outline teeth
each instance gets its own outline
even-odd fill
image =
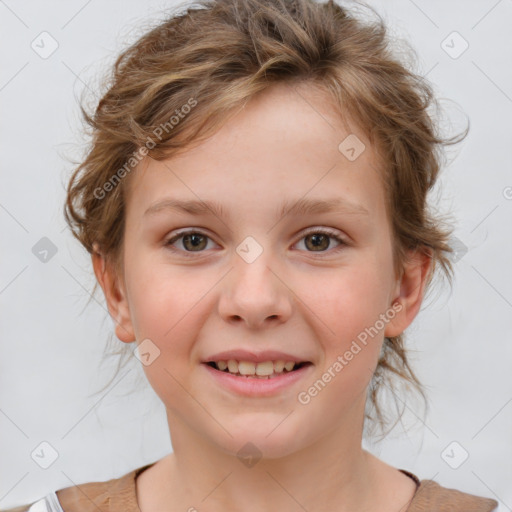
[[[274,371],[277,373],[282,373],[285,365],[285,362],[280,360],[275,362],[274,363]]]
[[[262,376],[266,376],[270,375],[275,372],[274,371],[274,366],[272,361],[266,361],[268,362],[258,363],[255,367],[255,371],[256,375]]]
[[[238,364],[238,372],[242,375],[254,375],[255,373],[256,367],[255,363],[251,362],[240,361]]]
[[[283,373],[284,369],[288,372],[292,371],[297,363],[290,361],[286,362],[281,360],[275,361],[267,361],[259,363],[256,363],[248,361],[237,361],[232,359],[227,361],[219,361],[215,362],[217,369],[224,371],[227,369],[230,373],[245,376],[254,376],[262,378],[269,378],[277,374]]]
[[[218,369],[224,371],[227,367],[228,369],[228,365],[226,361],[218,361],[217,364]]]
[[[284,369],[288,370],[286,371],[291,371],[295,365],[295,363],[293,362],[286,362],[284,365]]]

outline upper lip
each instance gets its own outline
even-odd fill
[[[302,357],[273,350],[267,350],[259,352],[255,352],[241,349],[236,349],[234,350],[230,350],[217,353],[208,357],[203,362],[203,363],[233,360],[240,361],[247,361],[257,363],[269,361],[276,361],[280,360],[286,362],[290,361],[298,363],[303,362],[309,362],[308,360]]]

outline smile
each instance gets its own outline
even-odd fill
[[[310,362],[299,362],[267,361],[259,363],[244,361],[230,360],[226,361],[211,361],[200,364],[214,380],[215,384],[231,392],[248,397],[277,395],[310,374],[315,366]]]
[[[270,379],[275,378],[284,373],[295,371],[306,365],[312,364],[308,362],[281,361],[283,360],[273,361],[268,361],[257,363],[249,361],[238,361],[232,359],[225,361],[211,361],[207,363],[211,367],[223,372],[233,375],[241,377],[265,379]]]

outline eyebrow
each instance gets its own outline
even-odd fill
[[[351,215],[368,216],[369,212],[366,208],[360,205],[341,198],[321,199],[309,199],[301,198],[294,201],[287,201],[283,203],[277,213],[278,219],[288,214],[297,215],[303,215],[336,212]],[[217,216],[223,218],[228,216],[222,204],[215,201],[177,200],[179,199],[166,198],[152,205],[145,211],[144,216],[151,215],[167,210],[172,210],[186,213],[198,216],[212,213]]]

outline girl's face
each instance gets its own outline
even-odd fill
[[[393,272],[391,234],[377,162],[368,141],[359,131],[349,132],[336,121],[325,97],[311,89],[279,85],[253,100],[204,144],[162,162],[146,159],[130,178],[124,244],[124,270],[117,293],[107,295],[110,311],[117,323],[116,334],[124,342],[137,340],[147,378],[166,407],[172,437],[186,434],[207,445],[213,444],[232,455],[245,446],[268,458],[280,457],[305,448],[338,429],[355,438],[361,431],[367,387],[376,367],[384,336],[398,335],[412,321],[421,303],[422,283],[428,263],[398,281]],[[309,363],[298,372],[265,381],[249,377],[231,377],[205,364],[213,360],[250,360],[261,354],[263,361],[289,360]],[[220,353],[233,350],[248,351],[233,358]],[[297,203],[316,207],[288,212]],[[266,350],[285,354],[262,354]],[[190,230],[194,235],[179,237]],[[176,206],[187,201],[187,208]]]

